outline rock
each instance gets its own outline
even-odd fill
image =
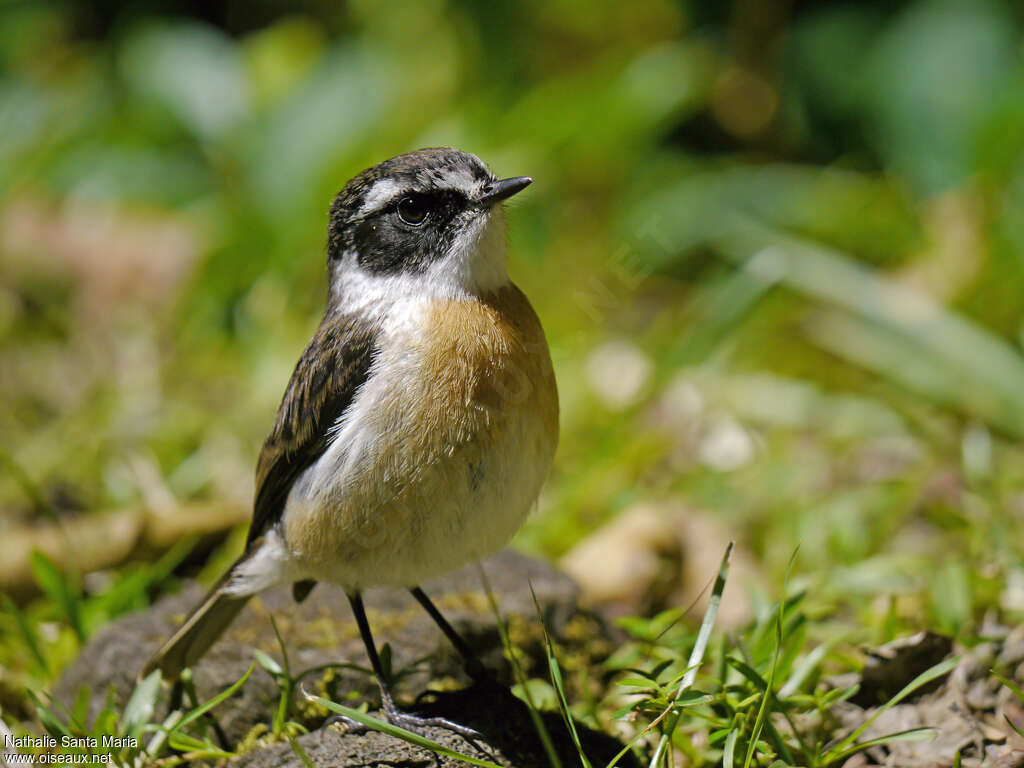
[[[877,711],[876,707],[889,699],[910,680],[955,650],[960,654],[959,662],[950,673],[937,679],[881,714],[860,737],[861,742],[882,738],[890,734],[916,728],[933,728],[933,738],[920,741],[894,741],[869,747],[864,754],[868,765],[890,768],[924,768],[953,764],[958,755],[963,768],[980,768],[984,766],[1020,766],[1024,740],[1016,734],[1007,719],[1015,723],[1024,717],[1024,711],[1014,711],[1020,702],[990,674],[993,659],[1001,655],[997,641],[982,643],[970,649],[954,648],[948,638],[926,632],[893,642],[872,651],[862,675],[845,675],[828,680],[833,688],[859,682],[867,694],[839,704],[832,710],[841,725],[838,737],[856,729]]]
[[[674,501],[640,502],[630,507],[580,542],[562,558],[560,565],[579,583],[585,604],[598,606],[609,615],[649,615],[670,607],[692,607],[690,615],[698,621],[706,608],[711,584],[718,573],[721,558],[729,542],[729,536],[723,525],[709,514]],[[737,627],[751,620],[751,609],[748,587],[761,581],[753,558],[743,546],[736,546],[733,551],[728,582],[718,615],[718,626]]]
[[[861,674],[859,693],[850,700],[863,708],[883,703],[891,698],[919,675],[940,662],[952,652],[952,641],[949,637],[931,632],[921,632],[907,638],[900,638],[870,651]],[[936,681],[922,689],[921,694],[939,687],[940,682]]]
[[[426,715],[446,717],[481,733],[484,737],[471,743],[450,731],[435,727],[423,728],[422,735],[459,753],[507,766],[532,767],[550,765],[525,705],[505,688],[475,686],[458,692],[441,694],[437,700],[419,709]],[[331,726],[302,736],[296,741],[318,768],[357,766],[361,768],[392,768],[396,766],[466,766],[464,761],[438,756],[424,749],[376,732],[357,734],[345,733],[342,727]],[[288,743],[266,746],[238,757],[230,763],[231,768],[304,768],[303,763]],[[615,739],[577,724],[583,750],[594,765],[605,765],[623,748]],[[563,765],[579,765],[578,754],[559,715],[547,712],[543,719]],[[627,754],[617,764],[623,768],[639,765],[631,754]]]
[[[1024,661],[1024,623],[1022,625],[1015,627],[1004,641],[1002,648],[997,660],[998,665],[1004,668],[1011,668],[1019,664]]]
[[[334,700],[357,706],[347,697],[354,691],[375,707],[380,699],[343,590],[321,583],[303,603],[296,605],[288,588],[270,590],[254,598],[221,639],[193,669],[198,696],[203,701],[239,680],[253,661],[253,649],[259,649],[280,661],[282,655],[270,621],[273,616],[285,642],[293,675],[310,691],[323,691]],[[607,654],[607,630],[601,621],[577,608],[578,589],[570,579],[543,562],[507,550],[484,562],[484,567],[526,671],[546,677],[541,631],[530,590],[532,584],[549,631],[572,651],[566,654],[586,665]],[[128,616],[99,631],[64,675],[55,690],[56,699],[69,704],[84,685],[91,691],[91,718],[100,710],[110,688],[118,706],[123,707],[145,662],[203,593],[195,584],[181,594],[158,601],[149,610]],[[405,590],[375,589],[364,594],[368,615],[378,647],[391,644],[393,669],[403,671],[396,692],[400,704],[425,691],[430,683],[453,689],[470,684],[457,654],[416,601]],[[422,585],[444,614],[503,683],[510,681],[496,624],[474,566]],[[259,666],[241,691],[213,711],[229,743],[236,746],[259,725],[269,723],[281,695],[275,680]],[[432,705],[452,707],[452,719],[471,725],[476,717],[511,723],[517,700],[491,701],[477,691],[439,700]],[[326,714],[311,707],[297,707],[302,714],[293,716],[309,728],[317,728]],[[346,736],[346,750],[360,750],[383,735]],[[504,754],[514,754],[498,736],[494,746]],[[323,738],[332,744],[340,735],[325,734]],[[305,737],[317,749],[313,735]]]

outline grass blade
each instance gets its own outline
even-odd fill
[[[897,704],[918,689],[936,679],[949,673],[960,661],[960,657],[953,657],[935,665],[919,675],[891,699],[879,708],[859,727],[824,755],[824,763],[833,762],[839,760],[849,746],[876,720],[886,711]]]
[[[271,675],[274,677],[279,677],[285,673],[281,665],[277,663],[274,659],[264,652],[258,649],[254,649],[254,656],[258,664]]]
[[[555,655],[552,642],[537,598],[531,582],[530,587],[531,594],[541,626],[545,643],[545,648],[551,680],[557,694],[559,708],[584,768],[592,768],[580,741],[572,714],[569,708],[559,665]]]
[[[239,680],[223,691],[212,698],[204,704],[191,711],[180,720],[174,727],[172,731],[172,735],[204,715],[210,710],[214,708],[230,697],[242,687],[249,678],[257,665],[254,661],[243,676]]]
[[[744,768],[749,768],[753,759],[761,733],[764,728],[767,716],[768,705],[773,695],[774,687],[774,680],[783,643],[783,635],[782,628],[783,616],[786,606],[786,593],[791,572],[799,550],[793,552],[788,564],[783,584],[782,598],[779,602],[775,625],[775,646],[773,652],[771,665],[752,734],[749,741],[744,763]]]
[[[728,259],[746,264],[752,258],[770,264],[768,271],[776,281],[823,304],[841,309],[848,317],[844,331],[851,334],[848,340],[830,333],[822,337],[817,322],[810,330],[813,339],[826,345],[832,352],[888,377],[934,401],[950,404],[1017,437],[1024,437],[1024,357],[998,335],[891,279],[874,272],[845,254],[813,242],[786,235],[744,221],[718,242]],[[909,361],[920,371],[912,377],[899,377]],[[828,344],[838,338],[842,343]]]
[[[728,575],[730,561],[734,543],[730,542],[725,551],[706,611],[687,665],[688,670],[675,694],[675,701],[678,702],[684,691],[693,685],[699,668],[702,663],[724,590]],[[649,763],[650,768],[656,768],[667,753],[668,744],[678,722],[680,711],[675,709],[670,715],[657,746]]]
[[[303,764],[305,768],[317,768],[308,755],[298,742],[294,735],[288,734],[287,739],[289,746]]]
[[[736,744],[739,733],[739,729],[732,729],[729,733],[726,739],[723,750],[723,768],[734,768],[734,757]]]
[[[162,724],[155,726],[147,726],[146,731],[150,730],[154,731],[152,738],[146,744],[143,753],[149,760],[155,760],[159,754],[163,751],[164,746],[167,741],[169,733],[174,730],[182,715],[180,711],[176,710],[169,714]]]
[[[552,768],[562,768],[562,762],[554,746],[547,728],[533,700],[526,678],[510,640],[507,627],[501,613],[489,581],[482,564],[478,564],[478,571],[493,614],[494,614],[501,641],[512,666],[514,675],[525,698],[529,714],[540,739]]]
[[[12,617],[23,640],[43,674],[49,677],[50,669],[38,635],[30,622],[14,601],[8,595],[2,595],[5,612]]]
[[[160,689],[161,679],[161,674],[160,670],[154,670],[150,675],[136,685],[124,709],[121,720],[121,735],[132,736],[148,723],[154,712],[156,699]]]
[[[778,699],[786,699],[795,694],[806,679],[822,662],[830,649],[840,638],[835,638],[821,644],[814,648],[800,663],[793,671],[790,677],[780,689],[777,695]]]
[[[1024,691],[1014,682],[1006,678],[994,670],[990,670],[991,674],[994,676],[1004,685],[1024,704]]]
[[[207,758],[224,759],[230,758],[235,755],[200,739],[179,731],[175,731],[169,736],[168,743],[171,748],[186,753],[190,759],[203,759]]]
[[[1024,702],[1024,691],[1012,681],[1004,677],[994,670],[989,671],[1018,698],[1022,702]],[[1017,734],[1024,738],[1024,729],[1012,721],[1009,716],[1004,713],[1004,719]]]
[[[933,739],[936,733],[936,729],[932,727],[922,727],[897,732],[876,738],[861,742],[847,749],[836,757],[836,761],[842,761],[859,752],[872,747],[897,742],[906,742],[923,741]]]
[[[47,731],[47,732],[56,737],[73,736],[72,732],[67,728],[60,718],[47,703],[44,703],[34,690],[29,689],[25,691],[35,705],[37,716],[40,722]]]
[[[69,623],[80,643],[85,642],[86,634],[81,613],[82,598],[80,594],[70,581],[49,558],[37,550],[32,552],[31,559],[31,568],[34,576],[39,586],[63,611]]]

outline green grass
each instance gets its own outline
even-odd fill
[[[605,768],[613,768],[628,751],[649,768],[672,766],[675,752],[698,764],[797,766],[819,768],[841,765],[857,751],[897,741],[930,739],[933,731],[920,728],[865,740],[859,738],[883,713],[935,679],[946,676],[960,660],[956,657],[944,660],[919,675],[848,734],[837,731],[829,710],[856,693],[856,687],[843,689],[824,685],[823,673],[830,655],[827,646],[808,646],[802,593],[776,603],[761,619],[738,635],[714,633],[716,615],[728,577],[731,545],[722,560],[708,608],[695,636],[675,612],[650,619],[632,618],[622,623],[633,637],[606,664],[615,675],[595,706],[597,724],[614,733],[624,724],[634,734]],[[224,744],[215,720],[217,709],[243,687],[258,664],[274,677],[281,691],[278,706],[265,714],[269,724],[263,742],[285,741],[307,767],[311,761],[296,738],[308,730],[294,719],[296,691],[316,706],[441,756],[457,758],[474,765],[493,766],[492,762],[464,754],[357,709],[305,691],[290,668],[286,647],[281,644],[282,664],[260,650],[247,672],[235,683],[203,703],[196,699],[188,670],[182,677],[188,705],[159,722],[153,720],[161,690],[158,670],[139,683],[120,712],[110,703],[89,723],[84,722],[88,690],[69,712],[53,701],[31,693],[39,723],[55,738],[69,737],[76,744],[59,752],[108,755],[113,764],[172,766],[193,760],[214,760],[235,756],[237,747]],[[554,704],[585,768],[597,765],[586,753],[578,733],[577,714],[566,685],[555,640],[548,634],[538,603],[537,619],[543,631],[548,682],[556,694]],[[525,677],[495,603],[495,611],[507,653],[520,684],[515,688],[528,706],[552,768],[563,766],[536,701],[528,694],[532,681]],[[105,736],[123,740],[115,750],[80,745],[88,736],[102,743]],[[798,727],[810,714],[816,714],[817,725]],[[698,749],[693,736],[705,732],[707,742]],[[1019,697],[1020,687],[997,675]]]
[[[90,37],[77,34],[95,18],[58,3],[12,3],[0,7],[0,400],[0,539],[139,506],[160,511],[193,502],[249,504],[254,463],[289,374],[322,309],[325,212],[333,194],[352,173],[399,151],[442,142],[477,152],[502,175],[531,174],[538,180],[510,209],[510,273],[536,306],[551,343],[562,403],[560,452],[539,509],[518,535],[518,547],[554,559],[637,502],[683,504],[720,524],[757,570],[747,624],[712,633],[699,670],[691,663],[699,625],[674,602],[621,622],[629,637],[600,671],[566,668],[554,637],[543,676],[518,680],[521,695],[628,740],[645,760],[682,754],[692,764],[829,764],[851,749],[828,712],[852,692],[824,690],[825,677],[857,668],[858,650],[927,628],[948,633],[964,646],[978,644],[985,616],[1011,626],[1024,620],[1024,449],[1024,327],[1019,310],[1024,281],[1024,75],[1018,49],[1024,21],[1011,3],[935,0],[798,6],[767,24],[748,17],[752,3],[721,13],[712,2],[490,6],[455,2],[436,14],[415,1],[395,3],[387,17],[362,4],[312,4],[305,15],[272,18],[262,29],[220,29],[182,17],[124,17]],[[151,548],[144,537],[115,561],[81,573],[82,541],[37,552],[0,601],[0,700],[13,729],[136,732],[149,688],[132,709],[82,723],[83,704],[54,712],[45,694],[95,631],[195,576],[214,578],[240,544],[238,531]],[[140,749],[153,761],[181,760],[179,747],[219,754],[214,726],[206,715],[185,723],[145,723]],[[630,399],[611,403],[594,373],[594,357],[609,342],[628,345],[647,371]],[[255,659],[281,686],[266,733],[297,745],[296,671],[284,650]],[[739,462],[715,461],[713,437],[725,434],[745,447]],[[796,734],[787,724],[813,711],[820,726]],[[686,604],[699,586],[677,583]]]

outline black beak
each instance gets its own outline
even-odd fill
[[[524,189],[533,182],[532,178],[524,176],[499,180],[491,183],[484,188],[481,196],[477,201],[477,205],[483,207],[489,207],[505,200]]]

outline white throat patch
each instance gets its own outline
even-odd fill
[[[427,273],[439,282],[446,279],[452,281],[465,293],[476,295],[495,290],[507,284],[509,280],[506,262],[506,228],[503,210],[499,204],[476,218],[460,232],[444,256],[431,266]]]
[[[504,214],[499,205],[484,214],[477,216],[460,234],[445,253],[421,273],[374,274],[360,267],[355,251],[348,251],[332,269],[331,304],[335,310],[343,312],[378,311],[410,299],[445,299],[475,297],[498,289],[509,283],[506,262],[506,234]]]

